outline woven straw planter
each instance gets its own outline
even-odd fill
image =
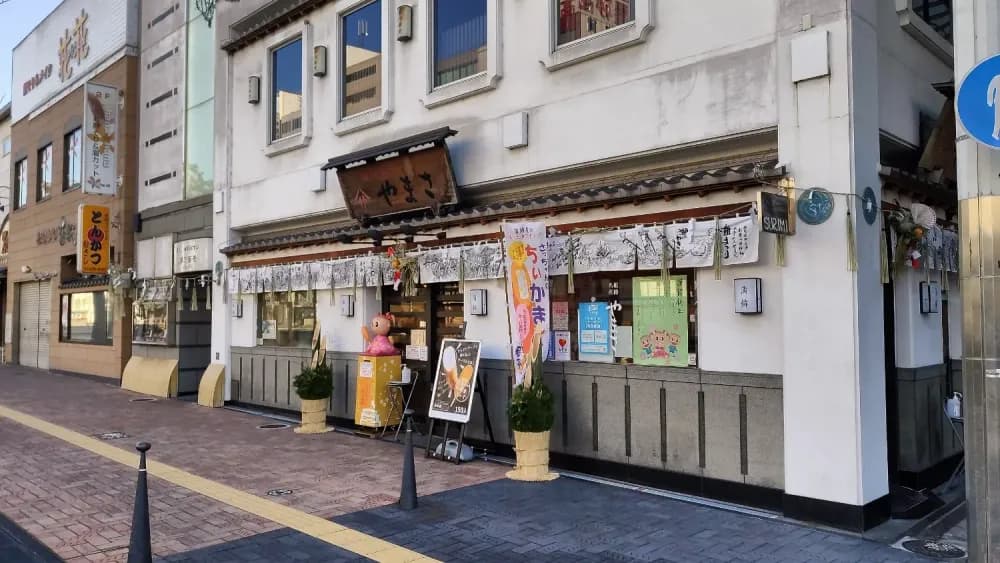
[[[540,432],[524,432],[514,431],[515,441],[516,464],[515,469],[505,474],[509,479],[521,481],[539,482],[555,480],[559,474],[549,471],[549,453],[550,431]]]
[[[326,415],[327,399],[307,400],[303,399],[301,402],[301,426],[295,429],[295,432],[305,434],[322,433],[328,431],[326,424]]]

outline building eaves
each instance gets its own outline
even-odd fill
[[[750,162],[722,167],[655,177],[643,180],[612,185],[586,188],[543,196],[530,196],[508,201],[475,206],[460,206],[447,210],[436,216],[429,211],[405,218],[389,217],[382,221],[374,220],[365,227],[359,225],[282,235],[234,244],[222,249],[222,254],[233,255],[348,241],[354,238],[370,236],[374,233],[385,235],[402,234],[457,225],[576,210],[692,194],[705,194],[709,192],[744,188],[779,179],[785,175],[784,167],[778,165],[777,158],[764,161]]]
[[[941,170],[931,171],[921,170],[917,172],[910,172],[897,167],[881,165],[879,173],[885,183],[891,184],[898,192],[916,196],[925,203],[940,205],[949,209],[957,206],[957,184],[953,181],[945,179]]]
[[[220,48],[230,53],[240,50],[286,25],[292,23],[333,0],[272,0],[258,9],[230,25],[229,30],[230,35],[229,40],[224,42]]]
[[[0,122],[8,121],[11,117],[11,103],[9,102],[4,105],[0,107]]]

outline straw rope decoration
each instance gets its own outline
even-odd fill
[[[891,280],[891,270],[889,266],[888,246],[884,230],[884,223],[881,223],[879,230],[880,252],[880,280],[882,284],[888,284]]]
[[[464,251],[460,246],[459,251],[458,278],[458,284],[459,292],[464,294],[465,290],[465,274],[464,255]]]
[[[846,196],[846,220],[848,265],[847,263],[848,271],[857,271],[858,264],[857,259],[856,239],[852,211],[852,206],[853,202],[850,196]]]
[[[206,284],[206,310],[211,312],[212,308],[212,300],[211,281],[209,280]]]
[[[569,235],[567,242],[568,251],[567,274],[567,290],[568,294],[575,294],[575,256],[576,248],[573,236]]]
[[[776,259],[778,267],[785,267],[786,263],[786,235],[780,234],[776,234]]]
[[[668,231],[666,226],[664,224],[661,252],[661,280],[665,291],[669,284],[672,262],[675,258],[672,245],[671,245],[667,235]]]
[[[720,219],[717,215],[715,218],[713,260],[713,267],[715,275],[715,280],[722,280],[722,240],[720,224]]]

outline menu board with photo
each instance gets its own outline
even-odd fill
[[[480,355],[481,342],[476,340],[446,339],[442,340],[429,411],[429,417],[438,419],[466,424],[470,419]]]

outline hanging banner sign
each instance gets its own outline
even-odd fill
[[[83,193],[115,196],[117,189],[117,139],[118,111],[120,95],[116,87],[87,83],[85,87],[85,101],[83,127]]]
[[[533,358],[541,353],[543,358],[549,358],[549,339],[546,333],[549,328],[549,297],[547,264],[545,258],[546,229],[544,223],[539,222],[503,223],[505,262],[507,278],[508,310],[512,342],[515,373],[514,385],[522,384]],[[539,345],[541,350],[534,349],[533,338],[536,331],[542,332]]]
[[[677,268],[713,267],[714,253],[716,241],[716,224],[715,220],[705,221],[696,221],[692,220],[687,223],[667,225],[668,239],[672,245]],[[726,266],[758,262],[759,231],[753,216],[722,219],[718,222],[720,231],[722,264]]]
[[[103,275],[108,273],[110,262],[110,210],[109,206],[81,204],[78,209],[77,251],[76,256],[77,270],[80,274],[97,275]]]
[[[759,195],[758,207],[760,212],[762,231],[770,233],[784,235],[795,235],[795,211],[788,196],[761,191]]]
[[[587,303],[580,303],[578,307],[578,338],[579,360],[583,361],[612,363],[614,359],[611,340],[611,334],[610,311],[607,302],[591,302]]]
[[[633,341],[633,359],[637,365],[651,365],[684,367],[689,365],[688,350],[688,333],[687,278],[683,276],[671,276],[670,286],[665,292],[662,278],[658,277],[633,278],[633,310],[634,318]]]

